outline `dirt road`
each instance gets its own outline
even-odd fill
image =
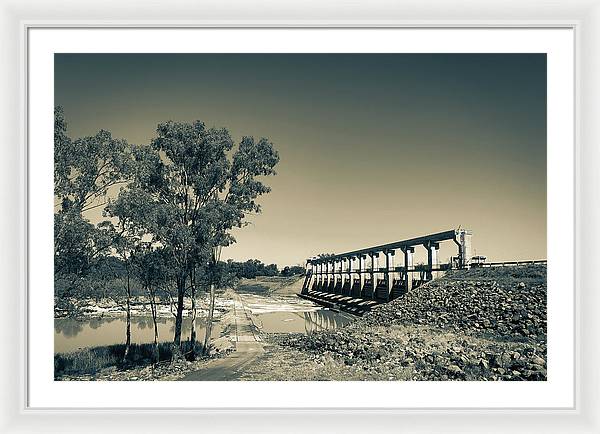
[[[251,319],[249,311],[242,298],[239,294],[235,294],[232,315],[229,319],[231,325],[229,337],[235,346],[235,350],[224,358],[211,360],[199,370],[189,373],[180,380],[184,381],[219,381],[236,380],[251,366],[256,363],[259,356],[264,353],[264,345],[261,340]]]

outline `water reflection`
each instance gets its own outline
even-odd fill
[[[76,336],[83,330],[84,323],[79,322],[74,320],[69,320],[65,321],[62,319],[55,319],[54,324],[55,330],[55,334],[61,334],[68,338]]]
[[[272,312],[261,314],[257,314],[252,317],[254,323],[261,331],[269,333],[305,333],[309,334],[321,330],[338,328],[352,321],[353,317],[348,314],[322,309],[319,310],[306,312]]]
[[[305,333],[310,334],[320,330],[329,330],[344,326],[352,320],[352,319],[349,315],[328,310],[320,310],[312,312],[304,312],[304,319]]]
[[[93,318],[82,320],[78,320],[66,318],[58,318],[54,320],[54,352],[67,352],[74,351],[80,348],[125,343],[126,318],[116,318]],[[351,315],[323,309],[307,312],[283,311],[269,312],[252,315],[252,321],[262,331],[269,333],[312,333],[319,330],[332,329],[345,325],[354,319]],[[154,328],[151,316],[134,316],[131,321],[132,343],[148,343],[154,340]],[[173,339],[175,324],[174,318],[157,318],[157,326],[159,334],[159,341],[169,341]],[[182,325],[182,339],[189,339],[191,328],[191,318],[184,318]],[[202,337],[205,332],[205,323],[203,318],[198,318],[196,322],[196,335]],[[215,323],[212,334],[213,338],[219,337],[226,324]]]
[[[67,352],[74,351],[80,348],[125,343],[126,319],[120,318],[93,318],[82,320],[78,320],[67,318],[58,318],[54,320],[54,352]],[[132,343],[148,343],[154,340],[154,328],[152,318],[143,316],[131,318]],[[175,325],[174,318],[157,318],[157,325],[160,342],[173,340]],[[182,339],[189,338],[191,327],[191,319],[185,317],[182,326]],[[196,324],[197,336],[203,336],[205,329],[203,319],[197,319]],[[218,337],[220,333],[218,323],[213,329],[213,337]]]

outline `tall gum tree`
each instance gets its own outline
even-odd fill
[[[54,137],[54,227],[55,275],[70,276],[75,281],[87,271],[92,263],[109,252],[112,240],[105,231],[100,231],[85,218],[86,211],[106,205],[109,190],[129,181],[131,174],[131,159],[130,148],[126,141],[113,138],[109,131],[101,130],[94,136],[72,139],[67,135],[67,124],[62,107],[58,106],[55,110]]]
[[[139,160],[143,160],[142,169],[138,170],[138,185],[152,197],[154,208],[145,224],[155,241],[172,253],[177,294],[173,350],[174,358],[181,357],[181,333],[187,279],[196,267],[204,269],[210,274],[217,264],[220,248],[236,242],[230,233],[231,228],[244,226],[247,214],[261,212],[255,199],[271,190],[259,178],[275,174],[274,168],[280,158],[269,141],[263,138],[257,141],[250,137],[244,137],[235,149],[232,138],[226,129],[207,128],[203,122],[183,123],[169,121],[158,125],[156,137],[151,141],[150,148],[154,154],[148,152]],[[205,343],[209,337],[215,298],[214,279],[210,281],[210,304]]]

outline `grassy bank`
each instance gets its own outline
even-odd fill
[[[132,344],[127,359],[123,360],[126,345],[122,344],[87,348],[70,353],[59,353],[54,355],[54,374],[56,380],[65,375],[93,375],[103,370],[122,370],[151,365],[154,357],[154,348],[152,343],[146,344]],[[172,356],[172,342],[163,342],[158,344],[159,356],[159,362],[170,361]],[[186,359],[191,360],[191,343],[185,340],[182,344],[182,352],[186,355]],[[203,347],[200,343],[196,343],[195,348],[196,354],[202,354]]]

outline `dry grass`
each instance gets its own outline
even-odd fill
[[[130,351],[127,361],[123,361],[123,357],[125,349],[125,344],[120,344],[88,348],[83,349],[70,353],[59,353],[54,355],[54,374],[56,378],[66,375],[94,374],[104,369],[113,367],[120,370],[138,366],[144,366],[152,364],[154,351],[153,344],[149,343],[145,344],[131,344]],[[159,343],[159,361],[166,361],[171,360],[172,354],[172,342]],[[188,340],[182,343],[182,352],[190,356],[191,345]],[[196,342],[196,354],[202,353],[202,345]]]

